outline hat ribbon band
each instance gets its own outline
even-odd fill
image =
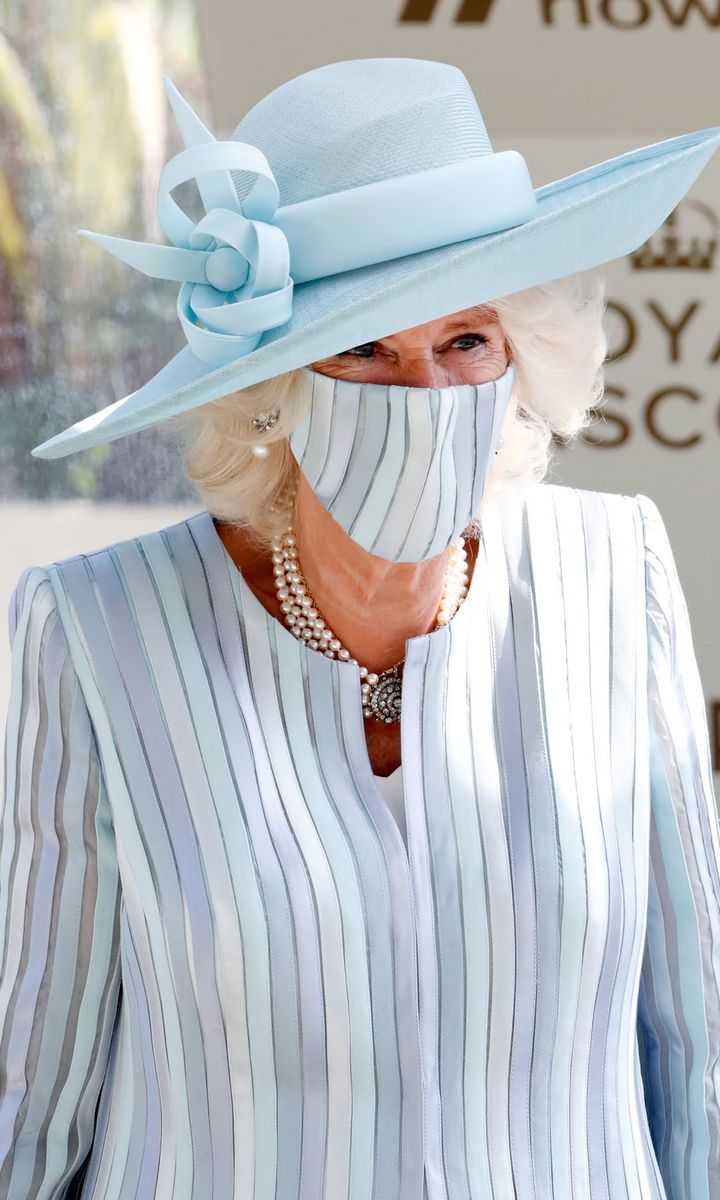
[[[290,271],[296,284],[512,228],[530,220],[536,214],[536,197],[525,161],[519,151],[508,150],[463,159],[408,175],[398,176],[280,207],[273,217],[274,224],[284,231],[290,246]]]

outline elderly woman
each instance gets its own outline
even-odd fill
[[[546,1200],[712,1200],[720,1192],[720,846],[702,693],[681,586],[660,513],[650,498],[578,490],[547,483],[552,437],[569,440],[589,421],[602,393],[603,284],[583,271],[635,247],[662,222],[720,141],[720,129],[687,134],[529,192],[522,160],[493,153],[466,78],[453,66],[404,58],[334,63],[297,77],[258,103],[227,142],[216,142],[171,89],[187,148],[165,167],[159,210],[173,247],[95,239],[142,270],[183,281],[177,308],[189,345],[145,387],[36,447],[39,457],[67,454],[167,419],[180,436],[186,469],[206,508],[176,525],[21,573],[10,605],[13,677],[7,735],[7,795],[1,825],[0,1192],[7,1200],[73,1195],[89,1200]],[[169,192],[195,173],[207,215],[193,226]]]

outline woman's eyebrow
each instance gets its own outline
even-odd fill
[[[448,321],[442,336],[446,335],[454,330],[466,327],[474,322],[483,322],[495,319],[495,313],[488,307],[483,305],[470,308],[465,312]],[[389,335],[385,338],[380,338],[357,344],[349,349],[353,349],[363,346],[374,345],[391,339],[394,335]],[[348,353],[347,349],[340,353]]]
[[[465,327],[473,322],[486,321],[490,320],[494,318],[494,313],[488,308],[484,306],[477,306],[469,309],[461,315],[455,316],[454,319],[448,321],[444,331],[443,336],[454,329]],[[385,338],[379,338],[363,343],[359,343],[356,345],[373,345],[379,342],[390,340],[395,335],[389,335]]]
[[[459,327],[477,321],[486,321],[491,319],[493,315],[490,310],[482,306],[478,306],[467,310],[464,314],[457,316],[451,321],[449,321],[447,328],[450,329]]]

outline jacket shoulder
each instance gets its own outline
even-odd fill
[[[22,612],[47,604],[57,609],[63,624],[67,627],[70,613],[75,611],[74,598],[89,585],[92,594],[92,582],[102,577],[125,552],[133,549],[141,551],[160,539],[171,538],[173,533],[201,514],[197,513],[161,527],[114,541],[64,557],[26,566],[21,571],[12,588],[7,610],[7,628],[12,643]]]
[[[647,553],[648,532],[646,514],[654,505],[645,497],[541,482],[522,487],[505,498],[489,516],[485,532],[496,545],[502,544],[510,573],[520,579],[554,572],[556,576],[576,575],[581,571],[593,580],[623,574],[635,576]]]
[[[646,496],[587,489],[556,483],[539,482],[508,489],[497,505],[497,510],[503,523],[532,519],[533,523],[571,519],[573,514],[581,515],[584,522],[619,520],[624,516],[639,523],[642,516],[656,511],[653,502]]]

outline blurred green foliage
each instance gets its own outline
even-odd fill
[[[76,234],[80,228],[157,242],[165,240],[156,218],[157,181],[164,162],[180,148],[179,136],[169,117],[162,76],[169,75],[200,115],[207,114],[207,97],[194,6],[189,0],[81,0],[39,0],[22,5],[0,0],[0,498],[79,496],[98,499],[183,500],[191,497],[173,445],[161,426],[61,460],[33,459],[30,449],[74,421],[131,392],[152,376],[185,343],[175,314],[176,284],[145,278]]]

